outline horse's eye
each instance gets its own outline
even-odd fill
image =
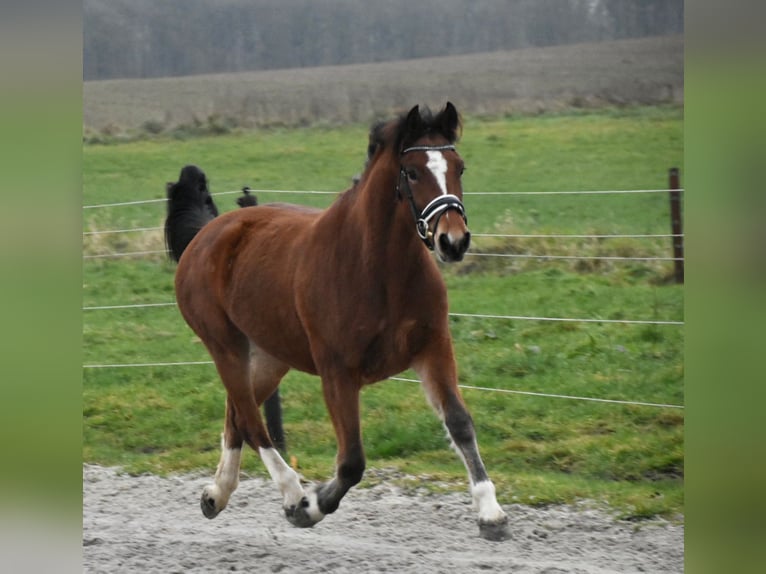
[[[459,176],[462,176],[464,173],[466,169],[465,166],[461,166],[459,170]]]
[[[408,169],[406,172],[408,179],[413,182],[417,181],[418,177],[416,170],[412,169]]]

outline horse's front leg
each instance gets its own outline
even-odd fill
[[[284,461],[276,448],[259,448],[259,453],[273,480],[279,488],[283,496],[283,508],[288,521],[299,527],[310,527],[323,519],[326,514],[319,511],[316,489],[304,489],[300,482],[299,475]]]
[[[365,468],[365,459],[361,436],[359,395],[361,386],[352,377],[323,375],[322,382],[325,402],[333,424],[337,441],[336,469],[334,477],[328,482],[317,487],[319,510],[325,515],[336,511],[341,500],[350,488],[361,481]]]
[[[359,386],[354,384],[342,387],[340,381],[347,384],[348,378],[322,377],[325,401],[335,429],[338,445],[337,463],[335,476],[329,482],[310,485],[305,489],[299,484],[297,474],[283,460],[276,449],[260,449],[261,456],[273,479],[279,486],[285,498],[285,512],[289,521],[296,526],[305,527],[313,526],[327,515],[336,511],[341,500],[352,486],[361,480],[365,466],[365,462],[361,439],[359,412]]]
[[[463,461],[468,472],[472,497],[478,514],[478,522],[481,536],[486,539],[500,541],[510,537],[507,516],[496,500],[495,488],[487,473],[479,452],[473,421],[463,401],[457,386],[456,367],[450,343],[422,355],[413,365],[421,380],[427,397],[445,425],[456,451]]]

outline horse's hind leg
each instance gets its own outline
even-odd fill
[[[235,420],[236,416],[231,399],[227,397],[225,421],[221,442],[221,455],[215,476],[214,483],[205,487],[202,494],[200,503],[203,514],[208,518],[212,519],[225,508],[231,495],[238,485],[243,438],[236,426]]]
[[[268,442],[268,433],[264,430],[260,433],[258,422],[248,412],[252,410],[258,410],[251,392],[248,342],[246,337],[224,318],[220,321],[210,321],[204,330],[195,329],[202,339],[215,362],[221,381],[227,392],[225,418],[221,444],[221,455],[213,483],[204,487],[200,502],[201,510],[206,517],[211,519],[217,516],[227,505],[231,495],[238,485],[243,442]]]
[[[316,511],[316,501],[313,493],[307,494],[300,483],[299,475],[285,462],[277,449],[272,445],[264,446],[257,449],[270,475],[279,488],[283,498],[283,506],[286,516],[290,522],[297,526],[306,527],[312,526],[322,519],[324,515]],[[289,368],[286,364],[282,363],[253,344],[251,344],[251,377],[253,396],[257,404],[261,405],[272,395]]]
[[[244,441],[237,427],[236,420],[236,413],[231,397],[226,397],[226,415],[223,432],[221,436],[221,457],[215,475],[215,482],[205,487],[200,502],[203,514],[209,518],[214,518],[226,507],[232,494],[236,489],[239,482],[239,470],[242,457],[242,445]],[[250,365],[251,382],[256,403],[260,405],[273,393],[282,378],[287,371],[287,367],[273,369],[263,365],[264,361],[260,361],[251,353]],[[284,437],[280,436],[281,442],[284,446]],[[259,375],[258,365],[262,366]]]
[[[213,332],[208,331],[203,339],[215,363],[222,382],[227,392],[227,404],[221,456],[214,483],[204,488],[201,500],[202,512],[209,518],[213,518],[224,508],[237,485],[242,444],[246,443],[263,456],[263,452],[277,452],[272,443],[261,416],[258,404],[272,393],[287,370],[286,366],[267,361],[259,361],[251,353],[251,345],[245,336],[229,324]],[[292,493],[291,501],[297,506],[304,495],[296,474],[287,467],[296,476],[291,483],[300,491]]]

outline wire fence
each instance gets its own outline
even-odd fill
[[[472,257],[571,261],[583,260],[621,262],[669,262],[684,261],[681,257],[641,256],[569,255],[524,253],[490,253],[478,251],[469,251],[466,256]],[[618,239],[654,239],[683,238],[683,234],[522,234],[472,233],[472,237],[481,238],[526,239],[588,239],[595,240]],[[520,192],[469,192],[464,195],[542,195],[546,196],[567,195],[595,195],[665,193],[683,190],[653,189],[641,190],[603,190]],[[129,257],[154,256],[166,253],[166,250],[143,250],[127,252],[112,252],[83,255],[83,259],[103,259]],[[132,233],[141,233],[164,230],[161,226],[122,229],[83,231],[83,237],[102,235]],[[166,199],[153,199],[90,205],[83,206],[83,210],[157,203],[164,203]],[[251,193],[282,194],[312,194],[337,195],[337,192],[314,190],[291,190],[255,189],[247,188]],[[211,195],[228,195],[242,193],[241,189],[212,193]]]
[[[669,193],[670,189],[641,189],[639,190],[578,190],[565,191],[561,190],[547,191],[509,191],[487,192],[464,192],[466,196],[476,195],[517,196],[536,196],[541,195],[545,196],[566,195],[612,195],[658,193]],[[291,190],[257,189],[247,188],[251,193],[272,194],[338,195],[343,192],[319,190]],[[82,209],[95,209],[167,202],[165,198],[155,198],[151,199],[88,205],[84,205]],[[220,196],[242,193],[242,190],[231,190],[233,191],[214,192],[209,195]]]
[[[518,259],[553,260],[572,261],[581,260],[604,261],[635,261],[652,262],[683,261],[684,258],[667,257],[657,256],[617,256],[565,255],[533,254],[515,254],[495,253],[469,252],[464,255],[467,257],[488,257]],[[112,252],[100,254],[89,254],[83,255],[83,259],[96,259],[130,257],[139,257],[141,256],[167,254],[167,250],[142,250],[144,251],[122,252]]]
[[[450,317],[486,320],[500,320],[611,324],[683,326],[684,321],[636,319],[580,318],[470,313],[450,312]],[[472,390],[602,403],[677,409],[684,409],[683,405],[568,395],[511,389],[484,387],[461,384],[461,388]],[[554,255],[518,253],[492,253],[470,252],[466,256],[477,257],[494,257],[514,259],[622,261],[680,261],[682,257],[649,257],[582,255]],[[683,233],[663,234],[520,234],[474,233],[473,237],[486,238],[554,239],[656,239],[683,238]],[[526,192],[472,192],[464,195],[541,195],[545,196],[566,195],[597,195],[663,193],[684,190],[652,189],[636,190],[605,190]],[[82,365],[84,369],[151,368],[214,365],[212,361],[183,361],[91,364]],[[177,306],[176,301],[164,302],[118,304],[83,306],[82,311],[100,311],[148,309]],[[82,255],[84,259],[96,259],[163,255],[168,252],[164,249]],[[85,231],[83,237],[114,234],[143,233],[163,230],[161,226]],[[337,191],[305,190],[273,190],[248,188],[251,193],[276,194],[338,195]],[[164,203],[166,198],[87,205],[83,206],[84,210],[159,203]],[[416,383],[421,381],[400,377],[391,377],[392,380]],[[242,190],[211,193],[215,196],[237,194]]]
[[[536,239],[620,239],[628,238],[643,239],[666,239],[679,237],[683,237],[685,234],[513,234],[491,233],[472,233],[472,237],[487,238],[513,238]],[[137,232],[160,231],[164,229],[161,225],[153,227],[142,227],[122,229],[104,230],[95,230],[82,232],[84,237],[98,235],[117,234]]]
[[[683,405],[614,399],[547,393],[510,389],[460,384],[457,386],[463,389],[528,396],[574,400],[610,404],[678,409],[684,409]],[[109,364],[89,364],[83,365],[83,369],[105,369],[128,368],[173,367],[189,366],[214,365],[213,361],[201,361],[153,362]],[[401,377],[389,377],[388,380],[421,384],[421,380]]]
[[[554,322],[572,322],[589,323],[649,325],[673,325],[680,326],[684,325],[684,321],[661,320],[588,318],[547,317],[541,316],[505,315],[450,312],[448,316],[455,317],[482,319],[509,320]],[[119,304],[98,306],[85,306],[81,308],[84,311],[121,310],[177,306],[177,302],[161,302],[157,303]]]
[[[577,260],[610,261],[674,262],[683,261],[683,257],[643,256],[565,255],[522,253],[495,253],[469,252],[465,256],[475,257],[572,261]],[[683,321],[670,321],[635,319],[621,319],[583,318],[451,313],[452,316],[510,320],[638,324],[653,325],[684,325]],[[684,233],[672,234],[520,234],[474,233],[473,237],[500,238],[588,239],[622,239],[626,238],[651,239],[683,238]],[[471,192],[475,195],[595,195],[665,193],[684,190],[679,189],[590,190],[570,191],[511,192]],[[100,259],[167,255],[167,249],[91,254],[83,255],[83,259]],[[83,307],[84,311],[146,308],[152,307],[175,306],[175,302],[159,303],[119,304]],[[111,234],[138,233],[163,230],[161,226],[89,231],[83,232],[83,236]],[[246,188],[252,193],[295,194],[338,194],[338,192],[315,190],[283,190]],[[83,209],[91,209],[157,203],[164,203],[166,198],[110,203],[84,206]],[[242,193],[241,189],[214,193],[210,195],[228,195]]]
[[[576,260],[613,261],[670,261],[683,260],[683,258],[652,256],[641,257],[637,256],[605,256],[575,255],[571,256],[565,255],[531,254],[515,254],[470,252],[470,250],[464,256],[479,257],[494,257],[516,259],[558,260],[567,260],[571,261]]]

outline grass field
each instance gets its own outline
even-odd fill
[[[683,512],[683,409],[594,402],[466,389],[463,393],[475,419],[482,451],[502,502],[551,503],[585,498],[608,502],[625,517]],[[549,322],[452,317],[451,324],[462,384],[476,387],[678,405],[683,404],[683,328],[679,326]],[[645,107],[546,115],[534,118],[466,119],[459,149],[468,167],[464,180],[466,192],[638,189],[665,189],[669,166],[683,168],[682,109],[674,107]],[[342,190],[364,163],[367,126],[277,129],[184,139],[165,138],[83,147],[84,205],[163,198],[165,181],[175,180],[182,165],[195,162],[209,174],[213,193],[241,189]],[[223,390],[211,365],[84,369],[84,460],[124,466],[130,472],[214,471],[223,416]],[[683,321],[683,287],[671,283],[669,262],[542,261],[471,256],[462,263],[443,268],[453,313]],[[467,195],[465,203],[473,233],[669,234],[668,200],[665,193],[603,196]],[[464,467],[447,445],[441,424],[430,411],[416,383],[393,381],[367,388],[363,394],[363,427],[369,467],[393,469],[418,479],[403,479],[409,486],[465,489]],[[139,363],[210,360],[204,349],[183,322],[175,306],[83,312],[85,364]],[[94,258],[84,261],[83,304],[89,306],[173,301],[173,266],[161,255],[140,257]],[[291,372],[282,386],[288,446],[306,478],[324,479],[333,471],[334,439],[316,379]],[[582,239],[476,238],[474,252],[653,257],[669,255],[669,239]],[[85,231],[160,226],[164,203],[84,210]],[[163,249],[160,231],[85,236],[84,254]],[[286,200],[322,206],[334,199],[328,195],[277,196],[259,192],[259,201]],[[249,474],[266,475],[258,458],[249,452],[242,467]],[[222,212],[235,208],[234,195],[215,197]]]

